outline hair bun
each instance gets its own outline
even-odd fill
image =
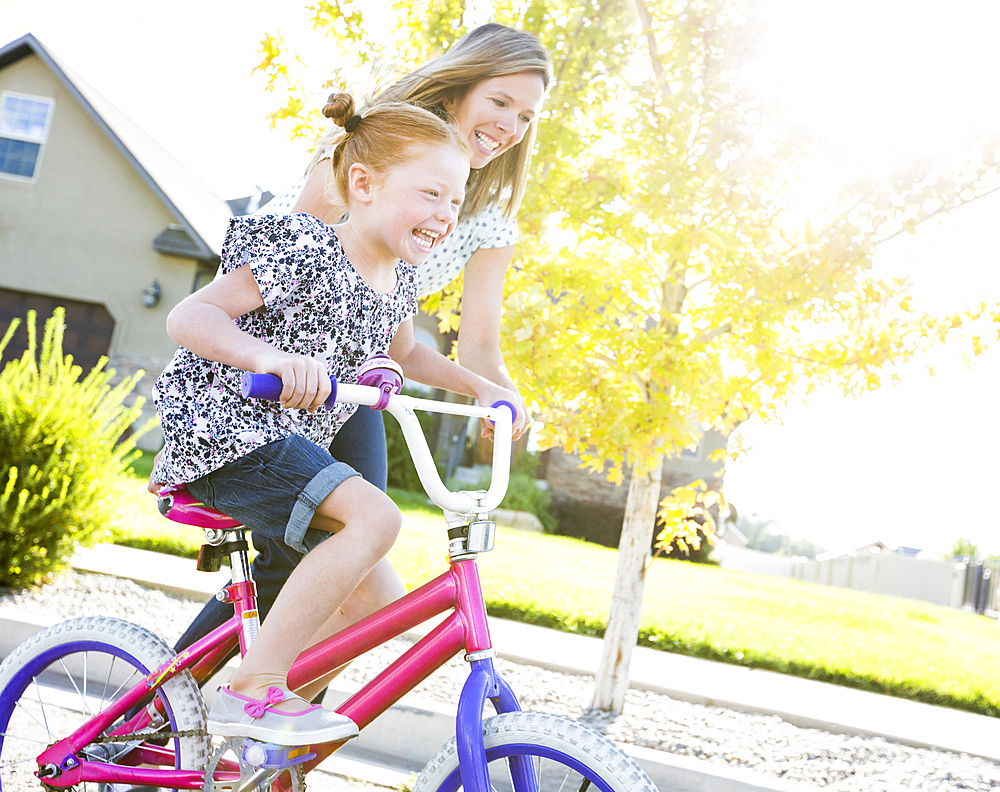
[[[355,114],[355,104],[353,98],[349,93],[343,92],[337,92],[329,95],[327,102],[322,109],[323,115],[331,120],[338,126],[344,127],[347,123]]]

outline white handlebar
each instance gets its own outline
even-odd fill
[[[444,402],[402,395],[392,395],[386,408],[400,424],[421,484],[431,499],[441,508],[462,515],[493,510],[498,506],[506,493],[509,481],[513,416],[506,406],[485,407]],[[422,429],[414,412],[415,409],[440,413],[490,419],[494,424],[494,444],[490,487],[485,493],[451,492],[441,480]],[[349,384],[338,384],[336,402],[371,406],[377,403],[382,394],[378,388]]]

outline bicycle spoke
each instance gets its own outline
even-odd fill
[[[115,700],[139,675],[137,671],[133,670],[129,677],[124,680],[110,697],[110,700]],[[109,677],[108,681],[110,684],[111,674],[111,669],[109,669]],[[113,666],[115,661],[111,662]]]
[[[26,758],[5,762],[2,766],[4,770],[9,770],[10,768],[14,768],[24,764],[30,763],[34,768],[36,761],[35,757],[24,757]]]
[[[32,677],[32,682],[36,695],[42,720],[42,725],[45,731],[47,738],[51,740],[52,736],[51,730],[48,723],[45,706],[42,700],[41,687],[38,682],[36,677]],[[20,707],[20,702],[17,703]]]
[[[69,680],[80,699],[84,714],[92,718],[93,714],[89,709],[85,694],[81,690],[72,674],[66,666],[62,657],[58,661],[68,680]]]
[[[102,693],[101,704],[101,710],[103,710],[107,701],[109,701],[107,695],[109,686],[111,683],[112,673],[114,665],[113,661],[109,666]],[[111,700],[117,697],[118,692],[120,692],[120,688],[112,697]]]
[[[37,741],[47,745],[51,740],[51,733],[48,727],[47,721],[45,718],[45,709],[40,697],[40,692],[36,683],[35,687],[38,692],[38,696],[39,710],[42,716],[42,720],[39,719],[19,701],[15,702],[15,709],[21,712],[45,730],[48,741]],[[16,735],[11,735],[18,739],[26,739],[21,738]],[[4,738],[8,736],[5,731]]]

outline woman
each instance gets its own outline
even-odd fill
[[[381,91],[372,102],[403,100],[452,117],[472,152],[470,176],[457,227],[417,272],[418,296],[437,292],[464,270],[461,317],[456,351],[461,365],[512,393],[518,413],[514,426],[515,439],[527,431],[529,423],[525,406],[507,371],[499,344],[504,279],[517,237],[515,215],[524,194],[541,103],[553,80],[552,67],[546,50],[532,33],[491,23],[470,31],[441,55]],[[346,206],[338,200],[327,155],[340,133],[323,135],[305,177],[294,188],[260,209],[265,214],[308,213],[333,226],[342,220]],[[384,428],[380,412],[359,409],[339,432],[330,450],[334,457],[352,466],[368,481],[385,490],[387,471]],[[382,560],[340,608],[345,627],[402,595],[405,589],[387,559]],[[252,537],[259,553],[253,564],[260,611],[265,614],[298,560],[262,537]],[[211,600],[177,644],[178,652],[228,619],[231,614],[227,605]]]

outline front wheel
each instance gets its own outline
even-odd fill
[[[580,722],[548,713],[530,712],[513,712],[495,716],[483,722],[483,733],[492,790],[499,792],[581,792],[599,789],[603,792],[657,792],[656,787],[636,762],[610,740]],[[440,749],[423,770],[413,786],[413,792],[455,792],[463,788],[459,771],[456,741],[452,739]],[[526,759],[534,766],[538,786],[516,780],[517,773],[510,770],[513,759]]]
[[[118,619],[103,617],[82,617],[48,627],[18,647],[0,664],[0,792],[21,792],[38,789],[36,756],[49,745],[65,737],[109,705],[120,694],[141,681],[143,677],[173,658],[173,653],[162,640],[144,628]],[[163,718],[142,731],[204,731],[207,718],[199,690],[189,672],[185,671],[163,684],[155,694],[162,704]],[[176,769],[202,769],[205,764],[209,739],[204,735],[158,740],[168,753],[157,762]],[[134,753],[141,741],[123,739],[89,745],[81,752],[89,759],[126,767],[135,764]],[[81,784],[82,789],[100,789],[100,784]]]

